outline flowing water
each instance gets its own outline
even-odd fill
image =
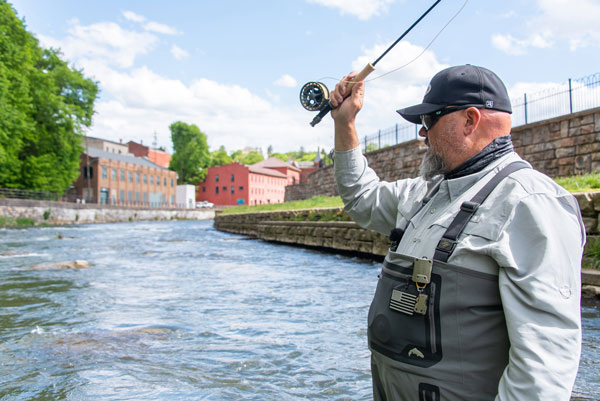
[[[380,267],[371,261],[258,241],[213,230],[211,221],[170,221],[0,230],[0,400],[90,400],[371,400],[369,353],[366,341],[366,317]],[[600,375],[595,365],[600,358],[600,305],[587,303],[583,308],[584,352],[574,394],[579,399],[600,400]],[[61,269],[56,263],[85,259],[91,266],[81,269]]]

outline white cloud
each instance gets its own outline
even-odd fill
[[[146,21],[146,18],[131,11],[124,11],[123,14],[124,17],[129,20],[135,22],[142,23]]]
[[[509,54],[525,54],[530,47],[545,48],[552,47],[556,42],[567,41],[571,50],[574,51],[580,48],[600,45],[600,26],[597,21],[600,14],[600,3],[596,0],[537,0],[539,14],[529,19],[525,27],[526,32],[523,38],[516,38],[509,34],[494,34],[492,38],[492,44],[497,48]]]
[[[46,47],[60,47],[67,58],[71,60],[91,59],[122,68],[127,68],[133,65],[136,57],[152,50],[158,39],[154,35],[144,32],[137,32],[125,30],[115,23],[109,22],[102,22],[86,26],[80,25],[78,21],[73,21],[72,25],[68,30],[69,36],[63,40],[59,41],[52,38],[41,35],[39,37],[41,44]]]
[[[288,87],[294,88],[297,84],[297,81],[291,76],[287,74],[285,74],[278,79],[273,83],[277,86]]]
[[[175,35],[180,33],[178,30],[167,25],[151,21],[144,24],[143,27],[145,30],[158,33],[170,35]]]
[[[178,60],[182,60],[188,57],[189,57],[189,53],[176,45],[172,45],[170,51],[174,58]]]
[[[143,29],[147,31],[154,32],[162,34],[173,35],[181,33],[176,29],[167,25],[153,21],[148,21],[146,17],[135,13],[131,11],[125,11],[121,14],[128,20],[138,23],[142,24]]]
[[[388,6],[396,0],[306,0],[310,3],[317,4],[328,7],[339,9],[341,14],[350,14],[362,20],[367,20],[374,16],[380,15],[382,13],[387,12]]]
[[[501,34],[496,34],[492,36],[492,42],[493,46],[506,53],[512,55],[518,55],[525,54],[530,47],[541,48],[547,48],[552,47],[553,43],[549,38],[552,35],[546,32],[541,34],[537,33],[524,40],[518,39],[509,34],[505,35]]]

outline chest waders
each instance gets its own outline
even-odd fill
[[[498,276],[446,263],[455,249],[459,237],[479,206],[502,180],[511,173],[528,166],[522,162],[514,162],[502,169],[469,201],[462,203],[460,210],[443,235],[436,248],[433,260],[416,258],[394,252],[403,234],[399,229],[392,230],[392,245],[384,263],[368,318],[368,335],[369,347],[373,351],[372,368],[374,400],[424,401],[493,400],[497,393],[499,380],[507,364],[510,345],[498,285]]]

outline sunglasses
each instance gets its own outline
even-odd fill
[[[429,131],[438,120],[445,115],[450,114],[457,111],[467,109],[471,107],[478,107],[473,105],[465,105],[463,106],[451,107],[440,110],[429,114],[425,114],[420,116],[422,124],[426,131]]]

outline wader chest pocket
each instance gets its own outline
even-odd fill
[[[413,268],[396,265],[385,262],[369,312],[368,329],[369,344],[372,349],[392,359],[405,363],[422,367],[432,366],[441,360],[442,356],[441,343],[441,333],[439,311],[439,298],[441,286],[441,277],[436,274],[430,273],[430,282],[419,291],[417,285],[413,280]]]

